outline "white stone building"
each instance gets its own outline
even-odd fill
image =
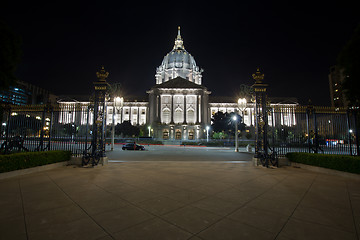
[[[202,72],[204,71],[197,66],[194,58],[189,52],[185,50],[183,40],[180,34],[180,27],[173,48],[165,57],[161,64],[156,70],[155,79],[156,84],[151,89],[147,91],[149,97],[147,101],[130,100],[124,102],[123,108],[119,111],[113,107],[113,102],[107,102],[106,120],[106,124],[112,124],[114,110],[115,125],[124,121],[130,121],[132,125],[146,125],[151,127],[151,136],[158,139],[181,140],[196,140],[206,137],[206,126],[211,126],[211,116],[219,111],[226,112],[237,112],[237,99],[226,97],[229,101],[216,101],[220,98],[211,99],[210,93],[202,83]],[[63,123],[77,122],[85,125],[87,121],[87,113],[85,113],[89,102],[73,101],[61,101],[60,99],[59,104],[63,111],[59,121]],[[272,102],[271,106],[283,106],[285,109],[281,119],[283,125],[296,125],[296,120],[292,109],[298,104],[295,102],[282,103]],[[244,115],[244,123],[248,126],[254,125],[254,104],[249,102]],[[81,109],[82,113],[78,115],[78,121],[73,113],[77,109]],[[272,124],[270,115],[268,124]],[[93,119],[90,111],[89,119]],[[73,108],[73,112],[68,110]]]

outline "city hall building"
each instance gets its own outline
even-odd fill
[[[148,97],[148,101],[126,100],[119,112],[114,106],[113,102],[107,102],[106,121],[106,125],[111,125],[113,120],[115,124],[121,123],[125,121],[130,121],[132,125],[146,125],[150,128],[152,137],[165,140],[194,140],[206,138],[206,127],[211,125],[211,116],[217,112],[234,112],[238,111],[236,98],[228,97],[211,97],[211,93],[202,83],[202,74],[203,70],[197,66],[195,59],[189,52],[185,50],[184,43],[180,33],[180,26],[173,48],[164,58],[160,66],[156,69],[155,80],[155,85],[147,91]],[[59,100],[59,105],[64,110],[59,120],[62,123],[76,123],[81,124],[92,123],[91,111],[87,120],[87,108],[89,102],[70,100]],[[248,126],[254,125],[254,103],[248,103],[244,115],[244,123]],[[290,126],[296,124],[294,113],[291,110],[286,110],[281,118],[282,124]],[[297,105],[296,101],[288,102],[272,102],[271,105],[276,105],[285,107],[289,109]],[[80,108],[83,112],[77,116],[71,113]],[[271,125],[271,115],[268,123]]]

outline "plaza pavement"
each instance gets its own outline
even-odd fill
[[[139,152],[129,151],[116,151],[109,153],[110,163],[105,167],[85,168],[69,166],[13,178],[0,180],[0,239],[97,239],[101,240],[120,239],[189,239],[193,240],[204,239],[275,239],[279,240],[298,239],[359,239],[360,225],[360,181],[342,177],[317,173],[291,167],[269,169],[253,166],[250,154],[236,153],[231,149],[202,148],[156,147],[150,146],[148,151]]]

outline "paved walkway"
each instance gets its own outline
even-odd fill
[[[336,176],[316,173],[290,167],[275,169],[267,169],[252,166],[251,162],[211,161],[135,161],[112,163],[104,167],[91,168],[65,167],[43,172],[0,181],[0,239],[97,239],[101,240],[116,239],[189,239],[193,240],[204,239],[275,239],[279,240],[296,239],[359,239],[360,227],[360,182]]]

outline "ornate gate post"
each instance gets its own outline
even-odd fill
[[[96,73],[98,81],[94,82],[94,89],[95,89],[93,118],[92,141],[92,148],[91,152],[92,158],[92,166],[97,165],[101,157],[105,157],[105,136],[106,114],[106,98],[107,92],[109,88],[109,84],[106,81],[107,76],[108,78],[109,73],[105,71],[104,67],[102,66],[100,71]]]
[[[259,158],[266,161],[264,165],[268,166],[268,158],[267,133],[268,122],[266,100],[266,92],[268,84],[263,83],[264,75],[260,72],[259,67],[254,75],[252,76],[256,83],[252,86],[254,90],[255,96],[255,158]]]

